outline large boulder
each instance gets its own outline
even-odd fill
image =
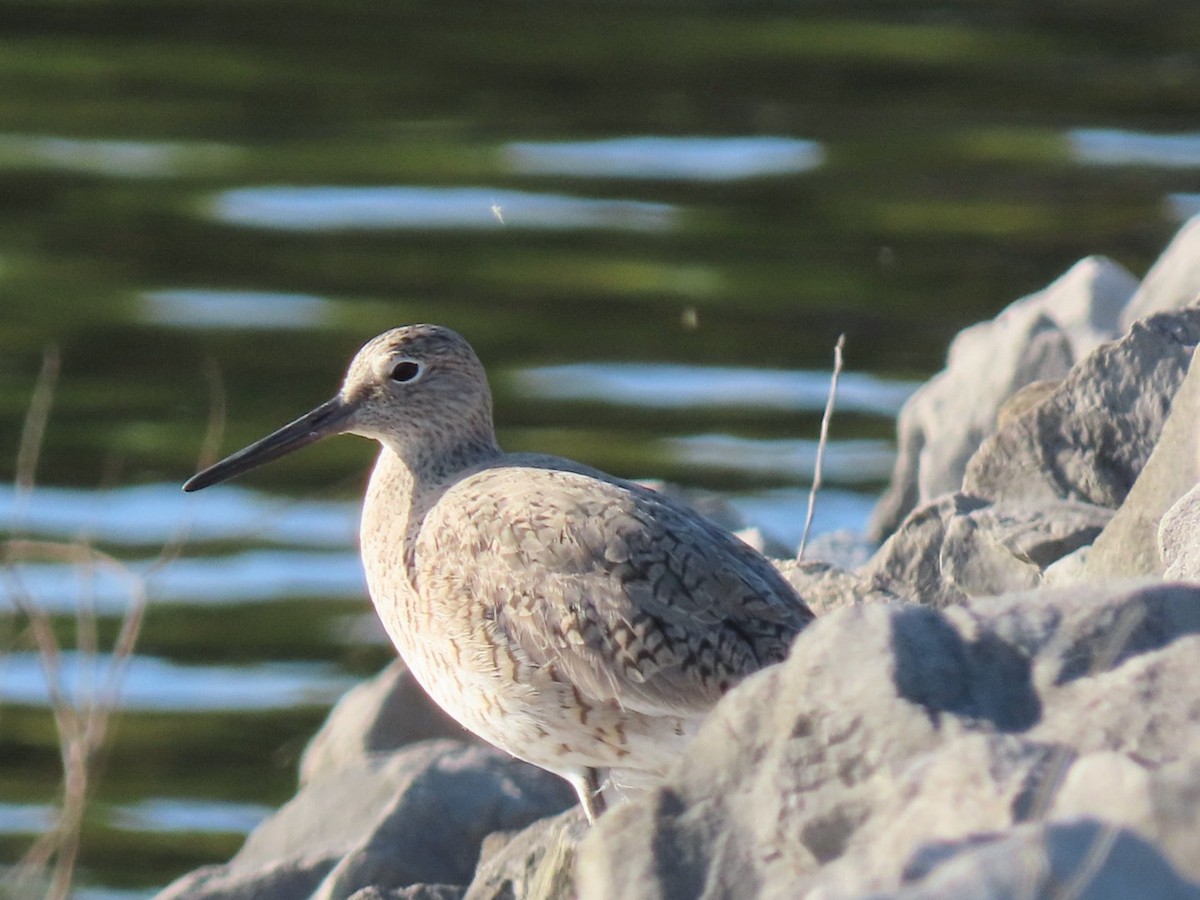
[[[572,900],[576,895],[573,873],[576,848],[587,833],[588,827],[581,808],[576,807],[556,816],[543,819],[514,834],[508,833],[493,834],[484,843],[478,868],[464,895],[465,900]]]
[[[477,742],[476,738],[437,706],[415,680],[402,660],[397,659],[375,676],[357,685],[342,696],[303,753],[300,764],[300,782],[302,786],[319,777],[347,765],[357,765],[375,754],[398,749],[408,744],[430,739],[445,738]]]
[[[1135,322],[1160,312],[1175,310],[1200,302],[1200,216],[1195,216],[1186,222],[1148,272],[1120,316],[1120,331],[1128,330]]]
[[[1122,900],[1133,897],[1196,900],[1200,889],[1179,876],[1154,848],[1134,833],[1092,819],[1062,822],[1024,824],[1001,834],[978,835],[941,847],[927,860],[920,860],[909,869],[910,883],[896,890],[875,895],[878,900],[1010,900],[1014,898],[1050,898],[1068,896],[1082,900]]]
[[[1165,567],[1164,579],[1200,582],[1200,491],[1199,482],[1168,509],[1159,523],[1158,538],[1160,557]]]
[[[1196,353],[1194,349],[1188,373],[1172,400],[1169,415],[1149,456],[1120,508],[1096,540],[1086,562],[1084,577],[1094,579],[1164,574],[1167,564],[1158,544],[1159,527],[1169,509],[1200,482],[1200,365],[1195,365]]]
[[[923,607],[881,604],[844,608],[820,619],[800,635],[788,661],[749,679],[723,700],[663,786],[603,817],[579,848],[578,885],[583,898],[603,898],[853,896],[917,890],[912,896],[955,896],[945,885],[962,885],[965,871],[1000,880],[989,896],[1016,896],[1022,879],[1021,853],[1033,845],[1052,851],[1050,871],[1077,875],[1088,885],[1127,884],[1152,876],[1156,885],[1181,888],[1200,876],[1200,825],[1191,803],[1160,804],[1168,788],[1186,797],[1200,792],[1200,766],[1194,765],[1200,721],[1200,695],[1187,687],[1200,677],[1200,587],[1148,585],[1035,592],[972,602],[940,613]],[[1136,767],[1145,777],[1124,777],[1111,803],[1092,776],[1105,768]],[[1091,858],[1095,843],[1079,836],[1116,835],[1122,852]]]
[[[1086,257],[1045,289],[1010,304],[992,320],[971,326],[958,334],[949,348],[946,368],[915,393],[904,406],[898,422],[898,455],[890,485],[874,511],[868,532],[876,541],[885,539],[911,510],[959,488],[967,462],[983,440],[996,429],[1002,407],[1018,390],[1032,383],[1063,378],[1074,363],[1115,334],[1119,314],[1136,287],[1136,280],[1121,266],[1103,257]]]
[[[965,493],[950,493],[915,510],[857,574],[859,585],[870,585],[873,591],[936,607],[960,603],[968,598],[1038,587],[1047,568],[1062,557],[1093,542],[1112,516],[1112,510],[1073,500],[1054,500],[1035,505],[1018,502],[993,502]]]
[[[428,741],[392,753],[375,754],[314,776],[295,797],[251,833],[240,851],[227,864],[203,868],[179,880],[159,894],[159,900],[343,900],[364,889],[396,890],[416,885],[465,885],[472,879],[484,838],[492,832],[517,829],[575,803],[574,793],[562,779],[488,748],[449,741]]]
[[[988,438],[969,462],[962,483],[962,491],[983,498],[1032,504],[1067,499],[1115,509],[1122,504],[1155,446],[1200,337],[1200,308],[1191,308],[1142,320],[1120,339],[1103,345],[1078,364],[1048,397]]]

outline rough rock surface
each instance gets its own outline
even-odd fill
[[[1031,506],[1014,502],[991,503],[979,497],[954,492],[915,510],[858,574],[879,593],[884,591],[911,601],[939,607],[961,602],[966,598],[1034,587],[1041,583],[1044,570],[1056,560],[1093,541],[1111,517],[1113,511],[1082,502],[1062,500]]]
[[[1165,566],[1164,578],[1170,580],[1200,581],[1200,542],[1195,537],[1200,534],[1200,484],[1197,484],[1167,510],[1160,523],[1158,530],[1158,541],[1161,558]]]
[[[1116,509],[1124,500],[1155,445],[1200,338],[1200,308],[1193,308],[1140,321],[1122,338],[1102,346],[1077,365],[1047,399],[987,439],[969,463],[961,485],[964,492],[994,500],[1007,500],[1031,504],[1060,499],[1076,500]]]
[[[581,809],[575,808],[551,818],[543,819],[515,834],[494,834],[484,843],[479,867],[465,894],[466,900],[504,900],[508,898],[524,898],[528,900],[570,900],[576,895],[573,874],[576,848],[587,832],[587,825]]]
[[[1104,804],[1109,820],[1148,842],[1173,829],[1179,840],[1132,856],[1156,858],[1162,887],[1200,877],[1200,860],[1189,851],[1200,842],[1194,811],[1181,802],[1164,816],[1153,808],[1154,780],[1170,765],[1169,784],[1186,796],[1200,791],[1200,769],[1185,754],[1197,752],[1200,695],[1185,681],[1200,660],[1200,586],[1149,585],[1138,587],[1080,587],[977,601],[941,613],[917,606],[866,605],[833,612],[802,633],[789,660],[744,682],[716,709],[663,787],[604,816],[579,848],[578,882],[583,898],[804,896],[851,897],[922,884],[939,872],[930,854],[940,846],[973,842],[982,833],[1017,839],[1016,825],[1066,826],[1099,811],[1079,785],[1102,797],[1100,786],[1087,778],[1113,759],[1148,773],[1121,786],[1129,805]],[[1077,873],[1088,861],[1089,841],[1059,839],[1044,827],[1032,840],[1053,842],[1053,869]],[[1015,893],[1022,873],[1010,865],[972,863]],[[1098,883],[1124,877],[1110,855],[1087,878]]]
[[[397,749],[405,745],[426,739],[447,738],[474,742],[475,738],[431,701],[409,672],[403,661],[397,659],[378,674],[348,691],[337,703],[324,724],[305,749],[300,764],[300,782],[302,786],[318,777],[348,765],[360,764],[372,754]]]
[[[376,887],[369,887],[354,893],[348,900],[459,900],[463,897],[464,891],[462,887],[455,885],[441,885],[417,884],[402,888],[387,890]]]
[[[868,559],[854,537],[814,543],[814,554],[776,564],[818,614],[783,663],[755,675],[723,698],[663,785],[612,809],[589,831],[563,782],[485,748],[423,738],[462,733],[428,706],[399,664],[347,695],[305,754],[299,795],[254,832],[232,861],[187,875],[160,895],[167,898],[355,898],[359,900],[564,900],[568,898],[895,898],[901,900],[1037,897],[1200,897],[1200,488],[1200,372],[1189,372],[1200,335],[1200,309],[1180,309],[1196,286],[1200,216],[1170,246],[1123,315],[1131,327],[1119,336],[1109,333],[1132,286],[1120,268],[1095,257],[956,341],[947,367],[905,414],[895,483],[875,514],[878,536],[891,535]]]
[[[1158,524],[1168,509],[1200,481],[1200,365],[1194,364],[1197,353],[1193,352],[1191,367],[1171,402],[1171,412],[1151,453],[1120,509],[1096,540],[1086,563],[1086,576],[1093,579],[1163,574],[1165,567],[1157,542]]]
[[[899,450],[891,485],[875,509],[868,531],[875,541],[885,539],[911,510],[959,487],[967,461],[985,437],[995,430],[1002,406],[1017,390],[1033,382],[1063,378],[1074,363],[1116,333],[1118,315],[1136,287],[1136,280],[1118,264],[1102,257],[1088,257],[1043,290],[1014,302],[989,322],[980,323],[962,331],[950,345],[946,368],[907,400],[898,423]]]
[[[160,894],[161,900],[240,900],[244,898],[346,898],[367,887],[390,890],[417,884],[462,886],[471,880],[484,837],[495,831],[514,829],[573,804],[575,795],[561,779],[488,748],[449,741],[427,741],[390,754],[377,754],[311,779],[293,799],[251,833],[241,850],[228,864],[203,868],[181,879]]]
[[[1003,834],[978,835],[948,847],[932,871],[915,865],[911,874],[922,879],[916,884],[874,897],[895,900],[1009,900],[1013,898],[1053,898],[1069,896],[1083,900],[1119,900],[1123,898],[1150,897],[1195,900],[1199,889],[1179,876],[1149,844],[1130,832],[1093,820],[1019,826]]]
[[[1193,216],[1180,230],[1148,272],[1122,313],[1120,319],[1120,331],[1126,331],[1137,321],[1159,312],[1177,309],[1200,302],[1200,216]]]

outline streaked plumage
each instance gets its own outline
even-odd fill
[[[573,782],[591,818],[604,806],[595,790],[598,770],[610,770],[619,784],[632,785],[662,775],[705,714],[727,689],[762,666],[783,660],[794,636],[813,616],[769,562],[717,525],[661,494],[561,458],[502,452],[496,444],[486,374],[469,344],[449,329],[425,325],[394,329],[370,341],[353,359],[341,391],[334,400],[193,479],[186,488],[202,488],[331,433],[351,432],[378,440],[383,446],[367,490],[361,528],[362,555],[372,598],[386,629],[415,676],[439,705],[484,740]]]

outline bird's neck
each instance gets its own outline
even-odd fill
[[[432,443],[402,443],[383,440],[384,452],[392,454],[396,460],[407,472],[409,487],[415,497],[430,491],[440,492],[457,480],[464,473],[475,469],[498,457],[502,454],[492,432],[481,432],[475,435],[466,435],[452,442]]]
[[[409,584],[414,576],[416,546],[425,517],[446,491],[468,472],[476,470],[503,454],[493,436],[486,439],[463,442],[434,454],[416,452],[412,447],[395,447],[385,440],[369,482],[361,523],[361,540],[373,596],[377,599],[386,589],[386,571],[402,570]],[[376,564],[383,567],[383,575],[372,570]]]

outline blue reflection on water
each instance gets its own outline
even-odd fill
[[[1140,165],[1164,168],[1187,168],[1200,167],[1200,132],[1169,134],[1158,134],[1116,129],[1074,129],[1068,133],[1072,151],[1079,162],[1097,165]]]
[[[224,168],[237,160],[238,151],[230,146],[214,143],[159,142],[127,140],[105,140],[22,134],[0,134],[0,168],[44,169],[120,178],[156,178],[188,174],[194,176],[196,172]]]
[[[728,496],[728,501],[748,524],[759,527],[763,533],[794,550],[800,543],[809,500],[809,490],[797,488],[783,489]],[[817,496],[811,536],[836,531],[863,532],[875,504],[874,496],[831,487],[822,487]]]
[[[274,809],[259,804],[163,797],[156,797],[113,809],[109,817],[110,824],[123,830],[154,832],[248,833],[272,813]]]
[[[820,144],[813,141],[777,136],[745,137],[672,137],[638,136],[591,141],[545,142],[515,142],[507,145],[504,152],[508,165],[518,173],[583,177],[707,181],[723,181],[802,172],[816,168],[823,162],[824,154]]]
[[[328,301],[312,295],[250,291],[229,291],[205,289],[173,289],[148,292],[142,296],[142,318],[151,323],[185,327],[249,329],[270,329],[309,328],[325,324],[333,305]]]
[[[0,802],[0,835],[42,834],[53,827],[57,817],[57,809],[49,804],[24,804]]]
[[[642,363],[589,363],[531,368],[513,374],[520,389],[535,396],[554,399],[585,400],[659,408],[718,407],[814,412],[824,409],[830,386],[830,372],[692,366]],[[893,417],[920,383],[886,381],[863,373],[843,372],[839,380],[836,409]]]
[[[129,831],[247,834],[273,812],[271,808],[258,804],[184,798],[153,797],[128,805],[110,807],[104,817],[110,826]],[[0,803],[0,835],[40,834],[52,828],[57,818],[58,810],[50,804]]]
[[[367,597],[362,567],[357,552],[314,553],[254,550],[234,555],[178,559],[155,571],[157,561],[149,560],[127,564],[133,575],[144,575],[147,594],[154,603],[239,604],[303,598],[326,599],[351,599]],[[54,614],[71,613],[84,603],[101,615],[119,615],[129,606],[131,595],[129,579],[106,567],[95,567],[84,571],[74,566],[49,563],[17,563],[12,566],[23,593],[36,608]],[[11,579],[0,585],[0,600],[7,600],[15,585]]]
[[[189,542],[247,540],[314,547],[346,547],[356,543],[359,510],[357,502],[302,501],[273,497],[235,486],[224,486],[219,490],[197,495],[184,494],[177,483],[160,483],[113,489],[89,490],[39,486],[24,501],[11,484],[0,484],[0,530],[73,538],[83,534],[108,544],[159,545],[183,534]]]
[[[214,196],[208,210],[214,218],[234,225],[297,231],[408,229],[501,229],[505,228],[551,230],[609,229],[640,231],[665,231],[675,226],[679,210],[672,205],[621,199],[597,199],[477,187],[450,188],[395,186],[360,187],[320,186],[312,187],[261,187],[232,189]]]
[[[663,440],[663,444],[672,457],[691,466],[747,473],[789,475],[801,481],[810,479],[814,471],[819,441],[802,439],[750,439],[721,434],[706,434]],[[890,474],[895,454],[889,442],[873,440],[852,440],[848,441],[831,441],[827,444],[823,460],[823,478],[843,483],[866,483],[884,481]]]
[[[125,662],[115,703],[106,690],[113,656],[65,651],[56,659],[57,679],[64,701],[77,707],[86,702],[138,711],[165,711],[258,710],[330,704],[358,680],[344,674],[332,665],[316,663],[261,663],[249,666],[185,666],[155,657],[135,656]],[[24,652],[7,654],[0,663],[0,701],[41,706],[50,705],[51,696],[43,666],[43,660],[37,653]]]
[[[1186,220],[1200,214],[1200,193],[1174,193],[1169,196],[1168,200],[1173,217],[1179,220]]]

